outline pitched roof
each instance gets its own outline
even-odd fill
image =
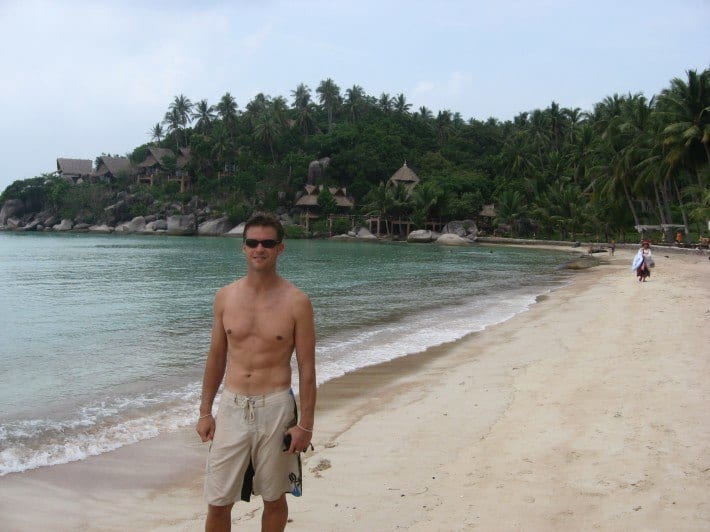
[[[57,172],[65,176],[89,176],[92,172],[92,160],[61,158],[57,158]]]
[[[135,167],[129,159],[125,157],[117,157],[101,156],[99,159],[99,164],[94,175],[101,176],[110,175],[114,177],[121,173],[124,173],[130,176],[135,175]]]
[[[179,154],[177,158],[177,168],[181,169],[185,167],[189,161],[190,157],[190,147],[186,148],[179,148]]]
[[[416,173],[407,166],[406,162],[404,162],[403,166],[399,169],[392,175],[388,181],[388,185],[395,185],[400,182],[409,187],[414,187],[420,180]]]
[[[301,207],[312,206],[317,206],[318,194],[324,189],[324,185],[304,185],[305,194],[298,199],[295,205]],[[345,187],[328,187],[329,191],[334,198],[337,206],[341,207],[350,208],[354,207],[354,201],[347,195],[347,191]]]
[[[487,217],[495,217],[496,215],[494,204],[485,204],[479,214],[480,216]]]
[[[141,168],[149,168],[155,166],[162,166],[162,159],[167,156],[175,157],[174,153],[171,149],[163,148],[149,147],[148,152],[144,160],[137,165]]]

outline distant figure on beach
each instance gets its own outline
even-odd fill
[[[258,214],[246,222],[242,247],[247,267],[246,275],[219,290],[214,298],[214,316],[210,345],[205,367],[199,418],[196,429],[203,442],[211,441],[207,462],[204,491],[208,507],[205,531],[229,530],[231,526],[231,509],[238,499],[249,501],[251,493],[263,498],[262,531],[283,531],[287,523],[288,509],[285,493],[301,496],[301,467],[300,454],[311,444],[316,398],[315,354],[315,331],[312,304],[307,295],[279,275],[276,269],[278,256],[284,251],[284,230],[280,222],[270,215]],[[299,377],[300,419],[291,385],[291,359],[295,349]],[[213,401],[224,378],[224,385],[216,419],[212,415]]]
[[[617,241],[613,240],[611,242],[611,256],[614,256],[616,246],[616,242]]]
[[[650,268],[654,268],[654,261],[650,247],[650,242],[647,240],[643,240],[641,247],[635,256],[632,265],[632,269],[635,271],[639,281],[645,282],[648,277],[650,277]]]

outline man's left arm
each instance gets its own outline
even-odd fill
[[[315,335],[314,315],[312,305],[309,298],[303,293],[297,302],[295,310],[294,342],[298,367],[299,379],[299,385],[300,413],[298,426],[291,430],[292,438],[292,450],[305,451],[311,440],[314,423],[314,417],[316,400]]]

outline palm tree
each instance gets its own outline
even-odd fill
[[[409,109],[413,106],[405,101],[406,99],[402,92],[394,98],[394,107],[397,112],[403,114],[409,114]]]
[[[663,143],[667,151],[666,158],[672,167],[682,165],[695,173],[698,185],[704,188],[703,169],[710,165],[710,70],[707,69],[699,74],[694,70],[687,71],[687,81],[675,77],[671,82],[671,87],[662,91],[658,104],[659,111],[668,125],[663,130]]]
[[[171,109],[164,114],[163,124],[167,125],[167,130],[168,134],[173,134],[175,139],[176,146],[176,150],[179,150],[179,134],[181,121],[180,117],[178,113],[175,109]]]
[[[392,109],[394,104],[394,100],[388,93],[382,92],[378,100],[378,105],[380,109],[386,113],[389,113]]]
[[[321,82],[316,90],[319,96],[319,101],[326,109],[328,117],[328,130],[332,129],[334,111],[340,103],[341,96],[340,95],[340,89],[331,78],[328,78]]]
[[[419,116],[426,122],[430,122],[434,119],[433,112],[425,106],[421,106],[418,111]]]
[[[174,97],[173,101],[169,107],[169,111],[174,114],[174,116],[178,121],[178,130],[186,128],[191,119],[191,113],[193,106],[192,102],[182,94]],[[187,145],[187,139],[184,137],[185,145]]]
[[[238,114],[237,113],[238,106],[236,101],[230,93],[226,92],[221,98],[219,102],[216,106],[216,110],[223,123],[227,126],[228,130],[233,132],[235,128]]]
[[[260,93],[248,106],[250,112],[253,114],[252,119],[254,130],[254,137],[268,146],[272,157],[273,164],[277,165],[277,159],[275,145],[278,140],[281,136],[286,126],[285,114],[286,106],[286,102],[281,96],[272,101]]]
[[[151,138],[154,143],[159,143],[162,139],[164,135],[164,131],[160,123],[156,123],[148,132]]]
[[[354,86],[346,90],[345,95],[345,109],[346,109],[351,121],[354,122],[365,114],[367,102],[363,88],[358,85],[352,85]]]
[[[211,155],[217,159],[218,166],[220,169],[224,168],[226,163],[233,162],[232,156],[234,152],[233,140],[227,127],[224,122],[218,122],[213,129],[211,136],[212,146]]]
[[[452,119],[452,114],[450,110],[444,110],[438,112],[435,122],[436,122],[436,128],[440,141],[445,141],[453,133],[454,127]]]
[[[423,227],[426,220],[430,218],[432,211],[443,201],[443,192],[436,184],[430,181],[427,181],[422,183],[413,190],[411,196],[411,200],[413,204],[414,210],[412,218],[418,227]]]
[[[212,124],[216,117],[215,111],[215,107],[208,104],[207,99],[202,99],[195,106],[195,111],[192,113],[191,118],[196,121],[195,129],[200,132],[204,133],[208,132]]]
[[[295,122],[298,127],[305,137],[317,130],[314,114],[314,105],[311,99],[311,89],[301,82],[291,94],[293,98],[293,108],[295,116]]]
[[[510,225],[514,234],[521,219],[527,212],[523,196],[516,190],[506,190],[497,195],[495,204],[496,216],[493,221],[496,225],[503,223]]]

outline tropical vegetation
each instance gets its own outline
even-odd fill
[[[448,220],[474,218],[486,204],[495,204],[494,228],[502,234],[573,239],[589,234],[601,239],[623,238],[642,225],[665,226],[667,239],[676,225],[696,234],[704,232],[710,216],[710,69],[699,72],[691,69],[650,99],[642,94],[612,94],[587,110],[562,107],[554,100],[547,108],[521,112],[511,121],[464,119],[459,113],[444,109],[435,113],[425,107],[414,110],[404,94],[371,96],[359,84],[343,90],[330,77],[313,89],[301,83],[287,97],[258,94],[241,108],[228,91],[214,106],[204,99],[193,102],[181,93],[169,104],[163,119],[148,130],[149,142],[137,147],[131,155],[138,162],[150,146],[176,149],[190,147],[190,191],[181,195],[171,182],[142,192],[186,202],[196,194],[217,209],[239,219],[256,209],[290,208],[306,181],[309,161],[326,157],[331,159],[323,184],[345,187],[355,199],[359,213],[408,218],[421,227],[426,219]],[[29,194],[50,207],[60,205],[69,189],[39,192],[51,179],[16,181],[0,196],[0,200]],[[383,184],[405,161],[422,180],[412,192]],[[326,194],[319,201],[324,209],[335,210]],[[95,186],[136,188],[136,184],[124,183]]]

